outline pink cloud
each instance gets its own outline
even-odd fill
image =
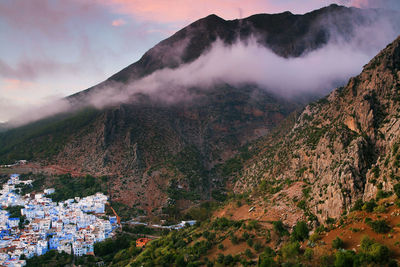
[[[97,3],[110,7],[115,13],[122,14],[131,15],[136,19],[148,21],[167,23],[176,22],[191,22],[195,20],[206,16],[210,14],[215,14],[225,19],[235,19],[245,17],[259,13],[277,13],[287,11],[294,13],[305,13],[328,5],[333,3],[362,8],[381,8],[400,9],[400,0],[300,0],[285,1],[281,0],[209,0],[97,0]]]
[[[113,23],[111,25],[115,27],[117,27],[122,26],[126,24],[126,21],[122,19],[118,19],[111,22]]]
[[[68,63],[62,62],[47,58],[38,59],[34,59],[25,57],[15,64],[11,65],[4,61],[0,59],[0,76],[10,80],[33,80],[39,77],[43,74],[47,74],[64,73],[78,73],[78,67],[72,63]]]
[[[4,85],[3,89],[8,90],[18,90],[23,89],[27,87],[32,87],[33,83],[32,82],[24,81],[17,79],[3,79]]]
[[[72,20],[82,20],[89,21],[101,16],[101,12],[97,5],[85,0],[84,1],[78,0],[65,1],[55,0],[38,0],[32,1],[14,0],[12,1],[0,1],[0,17],[12,27],[26,32],[33,35],[40,33],[47,37],[58,38],[62,40],[70,38],[67,25]]]
[[[98,3],[109,6],[117,13],[131,15],[139,19],[158,22],[190,22],[210,14],[216,14],[226,19],[234,19],[249,16],[258,13],[274,13],[289,10],[302,13],[324,6],[335,1],[323,0],[311,0],[287,3],[281,3],[287,1],[269,0],[214,0],[151,0],[98,0]]]

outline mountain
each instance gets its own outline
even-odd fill
[[[399,127],[400,123],[400,38],[398,38],[368,63],[361,74],[351,79],[345,87],[338,88],[325,98],[308,105],[296,120],[290,121],[288,126],[274,135],[266,136],[255,145],[259,152],[256,156],[249,160],[235,183],[235,192],[243,192],[264,183],[285,188],[285,184],[296,182],[303,182],[303,199],[306,204],[305,209],[316,216],[321,223],[331,218],[338,218],[349,211],[359,201],[365,201],[389,195],[400,179],[400,153],[399,149],[400,141]]]
[[[158,70],[166,68],[176,68],[183,64],[192,62],[208,51],[216,40],[221,40],[228,45],[232,44],[239,40],[245,41],[251,38],[256,38],[259,44],[270,49],[276,54],[284,58],[298,57],[322,47],[330,41],[350,42],[355,38],[362,27],[380,28],[380,23],[390,24],[396,33],[400,31],[400,23],[398,13],[386,10],[349,8],[334,4],[302,15],[298,15],[287,12],[276,14],[257,14],[243,19],[225,20],[215,15],[210,15],[191,24],[159,43],[143,55],[141,59],[125,68],[102,83],[75,95],[77,99],[92,91],[101,90],[109,84],[113,85],[113,82],[126,82],[142,78]],[[386,19],[381,21],[382,17]]]
[[[3,132],[7,130],[8,128],[7,124],[5,123],[0,123],[0,132]]]
[[[236,193],[231,195],[230,199],[216,208],[212,203],[206,202],[189,210],[187,215],[200,220],[198,224],[162,234],[146,245],[145,249],[137,249],[134,242],[110,251],[114,241],[99,245],[95,250],[98,262],[104,260],[111,266],[186,266],[190,265],[197,266],[398,266],[399,257],[400,189],[399,167],[400,163],[400,97],[400,36],[366,65],[361,74],[351,79],[346,86],[337,89],[325,98],[307,105],[301,113],[288,116],[270,133],[250,144],[246,153],[252,155],[250,159],[244,161],[244,168],[231,177],[230,184],[234,185]],[[125,233],[135,233],[141,229],[131,225],[124,228]],[[116,239],[130,235],[124,234]]]
[[[234,86],[223,82],[211,88],[186,88],[196,97],[173,104],[156,102],[144,95],[140,95],[140,101],[118,104],[100,109],[86,107],[69,113],[59,114],[0,134],[0,163],[8,163],[23,159],[38,162],[43,166],[52,166],[78,174],[109,175],[109,192],[112,199],[137,208],[137,214],[172,213],[206,199],[224,200],[226,177],[238,171],[247,160],[257,154],[258,166],[262,166],[264,161],[258,153],[247,146],[251,142],[269,133],[278,126],[282,129],[290,124],[293,112],[302,108],[309,97],[287,100],[253,84]],[[85,104],[88,96],[94,93],[105,94],[104,89],[118,82],[126,85],[158,70],[168,68],[176,68],[182,64],[194,61],[210,49],[213,42],[220,38],[227,46],[238,39],[245,41],[256,35],[258,42],[282,57],[298,57],[323,46],[333,39],[352,40],[360,25],[372,25],[383,14],[378,10],[363,10],[332,5],[303,15],[295,15],[288,12],[272,15],[262,14],[239,20],[226,21],[214,15],[209,16],[191,24],[149,50],[139,61],[129,66],[102,83],[68,98],[69,102]],[[237,190],[251,182],[253,177],[244,174],[242,183],[237,182]],[[393,13],[384,13],[395,20],[399,18]],[[319,128],[315,132],[318,137],[324,133]],[[276,167],[285,161],[276,159]],[[252,167],[245,172],[253,172]]]
[[[40,122],[4,133],[1,137],[1,152],[13,159],[34,159],[46,165],[56,165],[82,174],[89,173],[99,176],[104,175],[113,176],[111,187],[113,199],[131,203],[139,203],[145,206],[147,212],[160,207],[170,198],[184,197],[188,200],[198,200],[208,196],[215,186],[210,183],[211,169],[217,164],[222,163],[236,153],[238,149],[249,141],[265,134],[299,105],[272,96],[265,91],[253,87],[239,88],[225,85],[208,92],[207,99],[190,101],[180,105],[164,106],[146,104],[138,105],[123,105],[99,111],[90,109],[84,110],[62,119],[49,119],[46,123]]]

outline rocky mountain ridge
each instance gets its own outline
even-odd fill
[[[290,131],[277,138],[267,137],[257,145],[262,152],[249,161],[235,185],[236,192],[246,191],[260,183],[264,180],[269,183],[284,183],[284,181],[303,181],[307,183],[307,192],[304,196],[309,210],[323,222],[329,218],[337,218],[344,213],[348,212],[359,199],[366,201],[375,198],[376,194],[384,194],[392,190],[394,184],[398,183],[400,177],[399,169],[400,113],[400,38],[398,38],[367,64],[361,74],[351,79],[346,86],[335,90],[327,97],[307,106],[293,123]]]

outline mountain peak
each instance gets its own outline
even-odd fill
[[[215,14],[211,14],[202,19],[207,20],[220,20],[225,21],[224,19]],[[201,18],[200,20],[202,20]]]
[[[342,35],[343,39],[350,39],[354,35],[355,27],[367,23],[363,18],[371,15],[367,11],[359,9],[352,9],[337,5],[332,5],[301,15],[294,15],[288,11],[278,14],[258,14],[239,20],[226,20],[214,14],[207,16],[192,23],[161,42],[144,54],[140,60],[112,76],[109,80],[127,82],[128,80],[141,78],[157,70],[165,68],[176,68],[182,64],[194,61],[207,51],[218,38],[229,45],[239,39],[243,40],[255,36],[259,39],[259,44],[270,49],[279,56],[286,57],[297,57],[324,46],[329,40],[332,29],[336,33]],[[330,19],[325,19],[328,15]]]

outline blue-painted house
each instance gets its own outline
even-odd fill
[[[56,249],[58,248],[60,244],[59,245],[61,238],[59,237],[53,237],[49,239],[49,247],[50,251],[52,249]]]

